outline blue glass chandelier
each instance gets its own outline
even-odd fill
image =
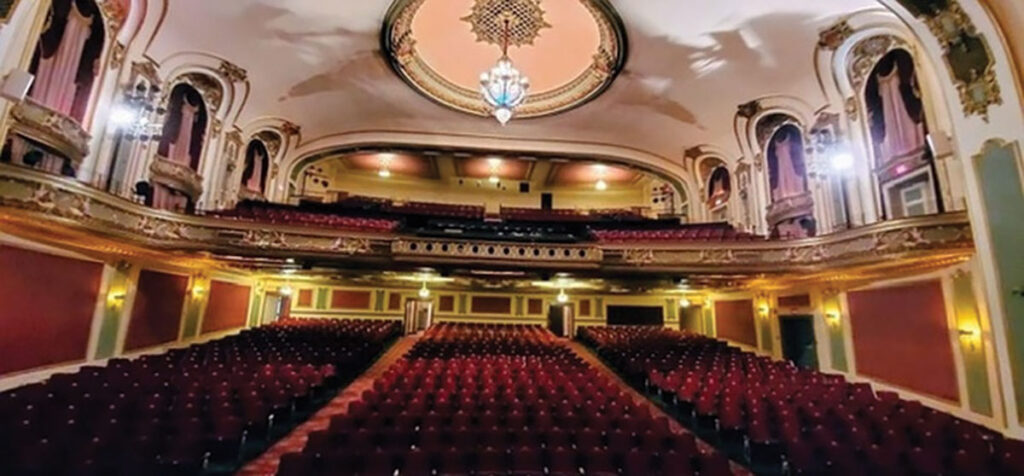
[[[514,115],[516,108],[525,101],[529,88],[529,79],[518,71],[514,66],[507,53],[509,41],[509,20],[505,19],[504,26],[502,48],[502,55],[495,66],[488,71],[481,74],[481,92],[485,101],[492,107],[492,115],[504,126]]]

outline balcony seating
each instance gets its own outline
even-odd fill
[[[508,221],[543,222],[586,222],[593,221],[593,217],[572,209],[552,209],[548,210],[529,208],[501,207],[501,218]]]
[[[750,242],[764,240],[763,237],[743,232],[738,232],[729,225],[719,224],[697,224],[693,225],[679,225],[654,229],[636,228],[595,228],[590,231],[596,241],[607,244],[649,242],[654,243],[662,242],[666,243],[679,242]]]
[[[385,372],[344,414],[333,416],[327,429],[312,434],[301,452],[282,457],[279,476],[335,474],[340,467],[353,474],[398,474],[556,475],[602,474],[644,475],[721,475],[732,474],[727,460],[720,453],[701,453],[692,435],[672,432],[667,419],[654,417],[609,378],[587,364],[549,332],[537,326],[441,324],[430,329],[408,354]]]
[[[297,226],[304,226],[328,228],[351,231],[389,233],[398,229],[399,221],[381,218],[369,218],[311,211],[306,211],[293,207],[251,205],[239,207],[233,210],[214,212],[217,217],[257,221],[267,223]]]
[[[544,225],[534,224],[500,222],[494,223],[490,222],[463,220],[431,220],[415,231],[418,236],[467,239],[508,241],[538,243],[576,243],[583,240],[587,235],[585,230],[553,223]]]
[[[656,393],[673,406],[680,420],[735,457],[746,459],[755,471],[772,474],[945,474],[949,475],[1024,474],[1024,442],[1007,439],[989,429],[898,397],[894,392],[874,392],[867,383],[848,383],[843,377],[807,370],[746,352],[714,339],[653,327],[607,327],[582,329],[580,339],[597,350],[602,358],[627,376],[631,383]]]
[[[402,204],[393,203],[387,209],[393,213],[400,214],[415,215],[442,218],[458,218],[482,220],[485,214],[484,206],[448,204],[423,202],[406,202]]]
[[[260,450],[331,396],[332,390],[360,373],[400,331],[397,322],[287,320],[218,340],[130,360],[113,358],[105,367],[87,366],[72,374],[56,374],[46,381],[0,393],[0,475],[57,475],[198,474],[204,471],[231,471],[253,452]]]

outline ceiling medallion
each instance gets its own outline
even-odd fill
[[[483,117],[493,117],[503,124],[510,119],[539,117],[563,112],[589,102],[607,89],[625,65],[627,48],[625,31],[621,21],[608,0],[583,0],[571,2],[546,0],[394,0],[382,30],[382,46],[394,71],[408,84],[424,96],[451,109]],[[501,48],[502,54],[495,64],[494,46]],[[516,66],[529,70],[529,80]]]

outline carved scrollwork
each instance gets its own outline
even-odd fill
[[[52,110],[40,104],[29,98],[16,105],[12,111],[13,124],[12,129],[19,134],[50,147],[69,160],[77,167],[89,152],[89,143],[91,137],[76,120]]]
[[[188,166],[163,158],[158,156],[154,158],[150,167],[151,177],[154,182],[163,184],[173,189],[178,190],[188,195],[194,200],[201,196],[203,190],[202,181],[202,177]]]

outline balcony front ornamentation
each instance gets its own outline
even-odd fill
[[[202,177],[188,166],[158,156],[154,158],[150,168],[153,182],[164,185],[169,188],[183,192],[196,201],[203,191],[202,181]]]
[[[91,137],[76,120],[52,110],[40,104],[29,98],[17,104],[13,109],[11,114],[13,119],[12,132],[52,149],[55,152],[70,161],[76,170],[83,160],[89,153],[89,143]]]

